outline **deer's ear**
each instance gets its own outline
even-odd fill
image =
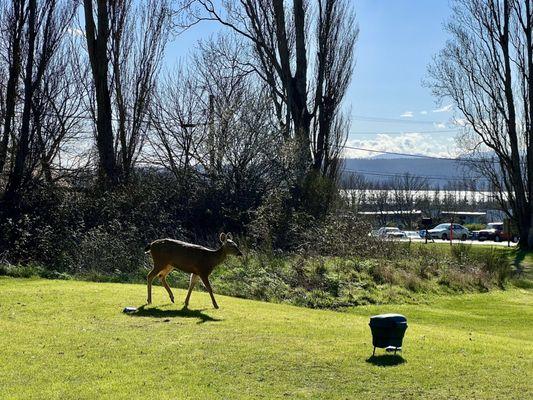
[[[232,235],[229,231],[226,236],[228,240],[233,240],[233,239]]]
[[[221,233],[220,236],[220,240],[223,244],[226,241],[227,237],[228,236],[224,233]]]

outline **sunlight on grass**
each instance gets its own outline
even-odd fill
[[[0,351],[0,387],[4,398],[88,399],[97,398],[226,399],[281,398],[343,399],[348,398],[413,398],[438,399],[461,398],[521,398],[530,390],[533,377],[533,342],[530,336],[533,325],[533,292],[520,289],[438,298],[424,305],[379,306],[357,307],[343,313],[308,309],[218,296],[221,310],[212,309],[207,293],[193,292],[190,310],[183,310],[181,305],[185,292],[176,290],[177,304],[169,304],[163,288],[154,288],[154,304],[143,307],[134,315],[122,314],[124,306],[143,306],[146,288],[142,285],[116,284],[0,278],[0,335],[4,339]],[[389,311],[400,312],[407,316],[409,326],[400,358],[392,359],[377,350],[378,359],[371,360],[372,348],[368,321],[370,315]]]

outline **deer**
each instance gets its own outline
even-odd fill
[[[170,298],[171,302],[174,303],[174,296],[166,280],[169,273],[175,269],[177,269],[190,274],[190,278],[188,292],[185,299],[184,307],[188,308],[190,297],[193,290],[199,278],[207,290],[211,298],[214,309],[219,308],[214,296],[209,280],[209,276],[217,265],[222,263],[228,255],[242,256],[243,254],[239,249],[233,239],[231,233],[221,233],[220,238],[221,246],[215,250],[202,246],[168,238],[156,240],[146,246],[145,251],[146,254],[150,253],[153,260],[153,269],[148,273],[147,280],[147,286],[148,294],[147,303],[150,304],[152,299],[152,281],[157,276],[159,277]]]

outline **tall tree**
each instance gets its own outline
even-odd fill
[[[110,4],[115,2],[111,0],[96,0],[96,11],[92,0],[84,0],[85,33],[88,54],[90,62],[96,100],[96,141],[99,158],[99,169],[101,177],[111,183],[117,183],[119,176],[116,161],[112,123],[113,118],[109,80],[109,60],[108,49],[110,38]]]
[[[31,148],[35,140],[36,133],[39,129],[39,125],[35,120],[37,98],[42,95],[43,81],[51,62],[58,50],[74,14],[75,7],[69,2],[58,2],[54,0],[27,0],[23,9],[26,16],[24,20],[24,69],[22,73],[22,112],[20,118],[20,127],[13,141],[13,163],[9,174],[5,197],[8,203],[16,201],[20,198],[24,184],[31,179]]]
[[[113,16],[111,27],[111,54],[113,102],[114,109],[117,117],[115,145],[117,150],[117,162],[120,167],[123,180],[128,181],[132,175],[135,164],[144,142],[149,125],[148,111],[154,94],[156,79],[169,33],[170,8],[166,0],[148,0],[136,5],[130,0],[121,0],[114,3],[111,12]]]
[[[272,169],[280,169],[272,159],[281,142],[279,130],[272,115],[272,107],[263,83],[253,77],[250,68],[244,69],[238,58],[244,47],[241,40],[236,40],[233,34],[219,36],[199,43],[186,68],[182,66],[160,83],[151,110],[152,135],[150,139],[156,163],[173,173],[182,187],[186,188],[199,178],[212,187],[221,187],[245,204],[258,198],[257,194],[265,191],[268,185],[279,186],[281,181]]]
[[[505,201],[511,210],[509,214],[517,223],[520,233],[520,247],[533,249],[533,134],[532,130],[533,112],[533,45],[532,40],[533,0],[455,0],[453,4],[453,19],[447,26],[451,38],[430,67],[431,85],[435,94],[454,103],[466,121],[466,128],[475,135],[474,149],[480,149],[484,152],[490,151],[496,157],[478,163],[497,190],[505,193]],[[494,173],[496,167],[499,171]]]
[[[93,10],[94,0],[84,0],[86,27],[87,47],[93,73],[93,79],[96,102],[96,139],[102,173],[110,182],[129,181],[148,129],[148,111],[165,46],[167,42],[169,31],[170,8],[167,0],[150,0],[137,3],[131,0],[98,0],[96,14]],[[98,22],[97,33],[94,20],[95,15]]]
[[[14,127],[16,102],[18,98],[18,83],[20,78],[22,59],[22,50],[26,11],[26,0],[14,0],[12,1],[3,1],[0,5],[1,9],[2,41],[2,56],[6,58],[2,60],[6,66],[8,78],[6,86],[3,90],[2,101],[3,110],[2,121],[2,134],[0,138],[0,174],[3,173],[7,158],[9,141]]]
[[[239,2],[229,1],[223,2],[225,9],[222,13],[211,0],[196,0],[206,16],[193,9],[194,18],[216,20],[248,39],[253,56],[252,63],[257,73],[270,88],[271,96],[276,108],[280,126],[285,133],[286,141],[294,142],[302,173],[312,170],[327,176],[335,175],[338,164],[337,160],[347,129],[346,121],[342,118],[340,106],[351,78],[354,65],[354,48],[358,33],[353,8],[348,0],[317,0],[315,10],[304,0],[288,2],[281,0],[243,0]],[[308,53],[316,46],[316,58],[309,60]],[[313,23],[316,29],[310,29]]]

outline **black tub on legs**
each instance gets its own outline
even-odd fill
[[[401,349],[404,335],[407,328],[407,320],[405,316],[398,314],[383,314],[371,317],[369,325],[372,333],[374,350],[373,354],[374,356],[376,347],[381,348],[390,348],[394,350],[394,352]]]

